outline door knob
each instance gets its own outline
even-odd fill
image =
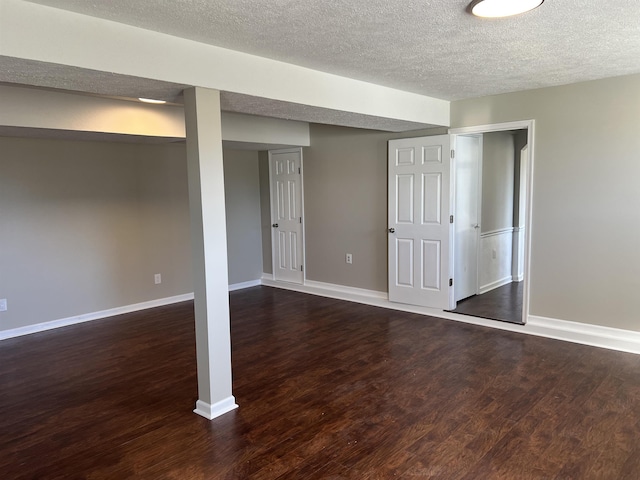
[[[395,228],[390,228],[387,230],[391,233],[395,233]]]
[[[274,223],[273,225],[272,223],[272,227],[277,228],[279,227],[278,223]]]

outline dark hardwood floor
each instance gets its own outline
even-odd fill
[[[231,293],[234,390],[240,408],[210,422],[192,413],[196,396],[193,312],[191,303],[178,304],[0,342],[0,478],[5,479],[379,479],[404,478],[477,479],[640,479],[640,356],[556,341],[265,287]]]
[[[456,309],[451,312],[514,323],[522,324],[523,292],[523,282],[513,282],[480,295],[475,295],[458,302]]]

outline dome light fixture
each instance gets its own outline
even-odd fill
[[[501,18],[516,15],[530,11],[536,8],[542,4],[544,0],[476,0],[469,5],[469,9],[472,14],[479,17],[488,18]]]
[[[156,104],[166,104],[167,102],[163,100],[159,100],[146,98],[139,97],[138,100],[145,103]]]

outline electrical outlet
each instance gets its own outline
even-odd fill
[[[0,299],[0,312],[7,311],[8,307],[7,306],[7,299]]]
[[[155,274],[154,276],[154,280],[155,284],[161,284],[162,279],[161,278],[161,274]]]
[[[492,252],[492,258],[495,259],[496,259],[497,255],[496,249],[493,249]]]
[[[346,255],[346,262],[347,264],[351,264],[353,263],[352,254],[348,253]]]

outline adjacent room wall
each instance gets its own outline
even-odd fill
[[[0,137],[0,298],[8,299],[8,310],[0,313],[0,331],[61,319],[192,292],[186,154],[184,144],[139,144]],[[225,150],[225,175],[227,182],[227,220],[229,224],[229,274],[230,284],[259,279],[262,271],[257,153]],[[162,284],[154,284],[155,273],[162,274]]]
[[[513,227],[514,169],[514,146],[513,135],[508,132],[484,133],[483,141],[482,188],[482,216],[481,233],[486,233]]]
[[[483,138],[481,227],[479,253],[479,291],[483,293],[510,282],[512,277],[514,178],[514,142],[513,135],[507,132],[484,133]]]
[[[640,234],[640,192],[637,181],[640,177],[640,134],[640,74],[570,85],[452,102],[452,126],[457,127],[535,119],[534,156],[530,310],[533,315],[640,331],[640,324],[634,299],[640,289],[640,256],[637,251]]]

